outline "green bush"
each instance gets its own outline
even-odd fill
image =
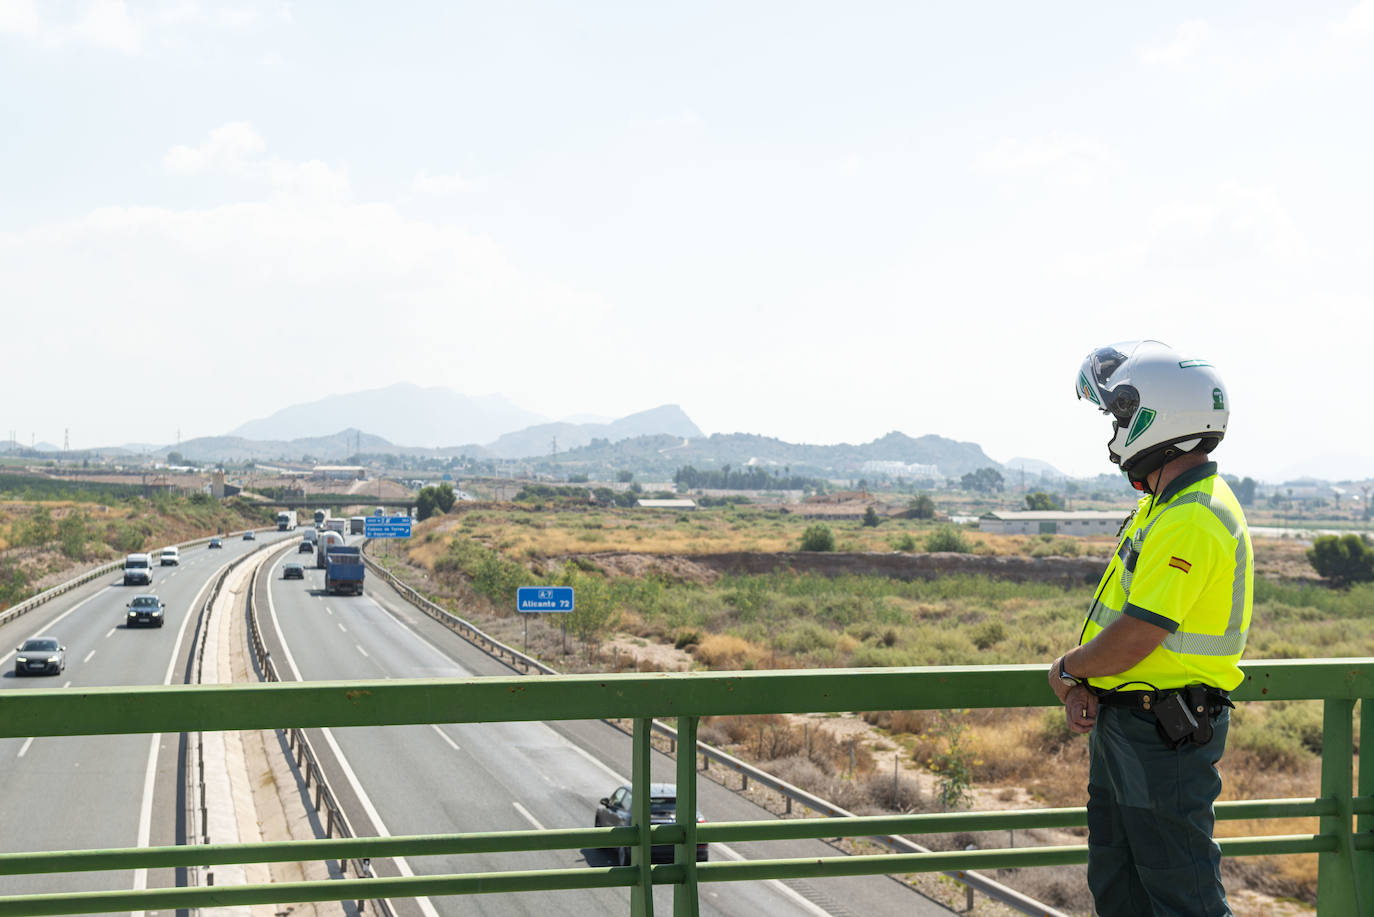
[[[959,530],[947,527],[932,533],[927,537],[925,547],[927,552],[972,553],[973,547]]]
[[[878,516],[874,507],[871,505],[866,508],[862,521],[862,525],[866,527],[877,527],[883,520]]]
[[[916,550],[916,542],[913,536],[909,533],[904,533],[900,536],[894,538],[889,542],[894,551],[911,552]]]
[[[1350,533],[1342,536],[1329,535],[1316,538],[1311,549],[1307,553],[1307,558],[1317,572],[1338,585],[1374,581],[1374,553],[1362,536]]]
[[[833,531],[826,525],[818,523],[808,527],[802,535],[800,549],[804,551],[831,552],[836,551],[836,541]]]

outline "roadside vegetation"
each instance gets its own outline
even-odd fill
[[[1091,589],[963,576],[904,582],[879,575],[820,576],[783,570],[760,575],[718,575],[690,563],[692,555],[741,551],[828,550],[822,528],[838,551],[966,551],[1003,555],[1106,555],[1112,540],[990,535],[928,520],[885,519],[876,527],[860,519],[819,522],[738,505],[678,514],[603,508],[461,508],[418,527],[401,574],[518,646],[519,625],[511,597],[519,584],[574,585],[578,610],[566,622],[575,639],[571,655],[553,660],[564,671],[667,668],[733,669],[1045,663],[1076,641]],[[850,808],[870,812],[1083,804],[1088,742],[1068,732],[1058,710],[1035,710],[871,711],[862,716],[869,730],[851,745],[826,728],[787,717],[722,718],[703,723],[703,737]],[[1271,572],[1257,579],[1248,659],[1374,656],[1374,582],[1338,588],[1314,579],[1300,542],[1256,540],[1258,567]],[[1322,716],[1319,702],[1245,704],[1237,711],[1223,771],[1223,799],[1317,795]],[[1230,880],[1272,895],[1315,900],[1315,857],[1228,860]],[[1277,823],[1219,822],[1219,835],[1311,832],[1316,824],[1297,819]],[[1068,890],[1082,884],[1035,880],[1025,871],[1026,889],[1070,910],[1083,908]],[[931,847],[1006,842],[1001,838],[923,838]],[[653,556],[679,556],[681,567],[637,563]],[[537,645],[533,651],[556,655],[557,641]]]
[[[226,531],[270,523],[273,510],[237,499],[221,502],[201,493],[187,496],[160,494],[147,498],[119,485],[73,486],[69,482],[40,480],[18,475],[0,476],[0,610],[13,605],[79,569],[108,562],[128,553],[157,549],[165,545]]]

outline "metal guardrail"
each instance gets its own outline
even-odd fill
[[[631,848],[631,865],[186,888],[0,896],[0,917],[371,898],[629,887],[632,916],[653,914],[653,885],[673,886],[674,914],[695,915],[699,883],[1075,864],[1086,862],[1086,845],[696,863],[696,843],[1084,825],[1084,808],[697,824],[695,756],[680,755],[677,763],[678,819],[674,824],[651,826],[648,813],[652,716],[675,716],[680,743],[694,746],[699,717],[860,710],[1036,707],[1054,704],[1040,665],[673,673],[269,683],[31,690],[6,698],[0,738],[260,729],[632,718],[634,822],[630,827],[496,832],[411,837],[339,838],[299,842],[0,854],[0,875],[311,860],[326,857],[420,856],[621,846]],[[1323,700],[1321,792],[1311,799],[1251,800],[1219,806],[1219,815],[1240,818],[1318,818],[1317,833],[1228,838],[1219,841],[1226,857],[1305,853],[1318,854],[1318,915],[1329,917],[1369,913],[1374,900],[1374,756],[1364,756],[1354,777],[1354,711],[1361,698],[1361,730],[1374,736],[1374,658],[1256,661],[1243,665],[1245,681],[1232,695],[1236,701]],[[674,863],[651,865],[652,847],[672,845]]]
[[[541,674],[560,674],[551,667],[498,641],[468,621],[428,599],[364,553],[365,562],[412,604],[502,662],[514,663]],[[707,764],[714,762],[740,774],[746,787],[750,779],[783,797],[789,815],[795,802],[828,817],[855,818],[854,813],[810,793],[705,742],[697,740],[697,752]],[[1063,912],[979,873],[966,870],[954,870],[943,873],[948,877],[977,892],[1031,917],[1069,917]],[[930,849],[905,838],[894,835],[875,835],[868,838],[898,853],[933,853]],[[669,738],[676,753],[677,729],[655,718],[652,722],[653,731]]]
[[[423,612],[498,660],[523,671],[551,675],[560,674],[553,668],[495,639],[467,620],[435,603],[401,580],[369,556],[365,549],[372,543],[370,539],[364,541],[362,557],[367,565],[409,601]]]
[[[336,830],[341,838],[354,838],[359,836],[353,828],[327,781],[318,757],[304,730],[297,728],[276,730],[285,734],[290,751],[294,752],[294,766],[308,794],[313,782],[314,788],[313,803],[316,813],[325,812],[325,839],[333,838]],[[262,565],[253,573],[248,591],[246,613],[251,646],[255,661],[265,681],[280,683],[282,679],[264,643],[257,619],[255,601],[256,581]],[[386,917],[395,917],[395,911],[390,902],[382,897],[356,900],[357,907],[362,911],[364,900],[372,900],[375,910]],[[352,859],[355,874],[361,878],[375,878],[370,857],[358,857]],[[339,858],[341,872],[347,873],[347,858]]]

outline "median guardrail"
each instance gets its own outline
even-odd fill
[[[1072,864],[1086,862],[1086,845],[1003,848],[966,851],[696,863],[697,843],[1085,825],[1084,808],[697,824],[695,757],[680,755],[677,764],[677,823],[651,826],[648,812],[652,719],[657,715],[675,717],[679,742],[694,747],[699,717],[881,709],[1018,708],[1054,705],[1041,665],[1004,666],[670,673],[89,688],[79,692],[50,689],[14,692],[0,721],[0,737],[9,737],[623,718],[633,720],[632,785],[635,821],[630,827],[493,832],[378,838],[345,838],[275,843],[0,854],[0,874],[30,874],[351,857],[412,856],[629,846],[630,866],[506,871],[251,885],[0,896],[0,917],[374,898],[627,887],[632,915],[653,914],[653,885],[673,886],[674,915],[696,915],[699,883]],[[1245,682],[1232,694],[1237,701],[1322,700],[1324,707],[1320,795],[1304,799],[1248,800],[1217,807],[1219,816],[1254,819],[1316,817],[1317,833],[1225,838],[1220,843],[1226,857],[1315,852],[1318,857],[1318,914],[1324,917],[1369,913],[1374,900],[1374,756],[1364,755],[1354,776],[1354,711],[1359,700],[1363,735],[1374,735],[1374,658],[1256,661],[1244,665]],[[674,862],[652,866],[649,853],[658,844],[674,847]]]
[[[336,832],[342,838],[353,838],[358,836],[327,780],[319,758],[303,729],[291,728],[278,731],[284,733],[290,750],[294,757],[294,764],[308,796],[313,786],[313,803],[315,812],[325,814],[325,839],[333,838]],[[263,681],[280,684],[282,679],[265,645],[257,618],[255,601],[256,581],[259,570],[255,571],[248,592],[246,610],[251,650]],[[373,878],[374,874],[369,856],[351,859],[355,874],[361,878]],[[373,898],[373,909],[385,917],[394,917],[395,912],[388,900]],[[346,871],[348,859],[339,858],[341,871]],[[361,897],[355,903],[361,911],[364,902]]]

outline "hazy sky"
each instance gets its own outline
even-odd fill
[[[1367,420],[1374,274],[1374,2],[1094,3],[256,3],[0,0],[0,304],[4,321],[0,432],[79,447],[217,434],[290,403],[405,380],[475,394],[502,392],[539,413],[619,415],[675,401],[707,432],[756,432],[804,442],[866,441],[893,429],[980,442],[992,457],[1038,456],[1076,474],[1104,471],[1108,422],[1073,399],[1072,377],[1088,349],[1123,338],[1154,337],[1213,360],[1227,381],[1235,413],[1219,458],[1226,470],[1272,478],[1312,456],[1344,455],[1343,474],[1374,474],[1374,434]]]

